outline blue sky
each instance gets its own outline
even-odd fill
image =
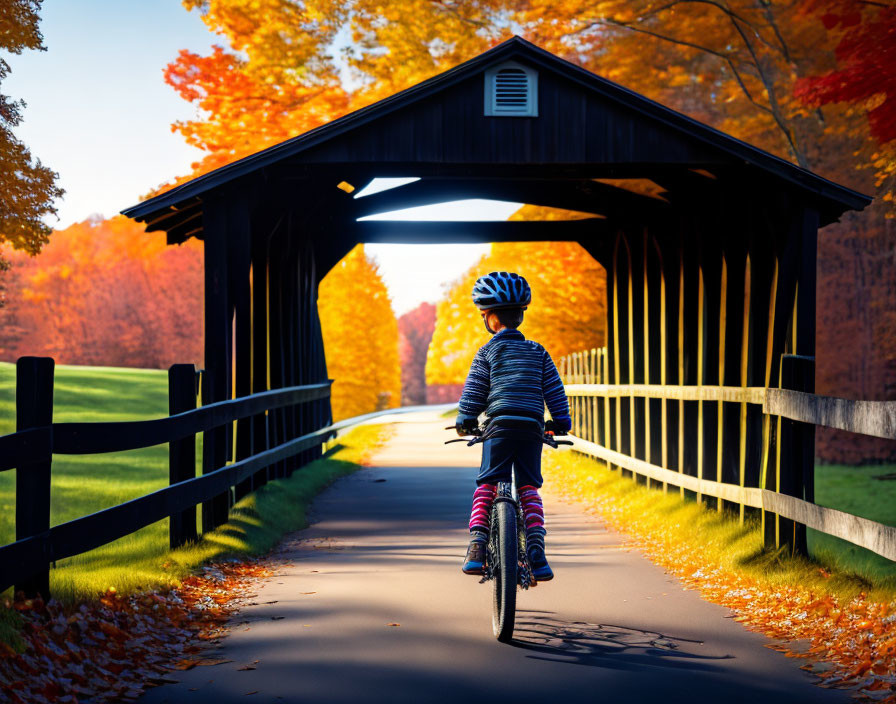
[[[58,204],[59,218],[48,223],[60,229],[96,213],[109,217],[133,203],[156,185],[187,172],[202,153],[188,146],[169,127],[176,120],[193,118],[195,110],[164,83],[162,69],[183,49],[206,53],[220,38],[208,31],[195,12],[187,12],[178,0],[44,0],[41,12],[41,29],[47,51],[6,57],[13,71],[2,86],[2,93],[27,102],[23,123],[14,131],[41,161],[58,172],[66,195]],[[376,258],[399,315],[425,300],[435,302],[441,295],[444,283],[455,280],[488,249],[488,245],[369,245],[368,250]],[[459,219],[458,212],[464,212],[464,219],[504,219],[515,209],[515,205],[466,204],[460,209],[455,206],[400,217],[404,219]]]

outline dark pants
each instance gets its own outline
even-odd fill
[[[511,481],[511,468],[515,473],[517,487],[530,485],[538,488],[542,486],[541,462],[542,442],[539,436],[533,437],[531,432],[507,430],[501,430],[500,436],[485,440],[482,444],[482,459],[480,471],[477,477],[477,485]]]

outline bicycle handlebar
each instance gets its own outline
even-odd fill
[[[492,436],[493,429],[500,429],[502,426],[491,426],[487,428],[478,427],[470,431],[469,435],[450,440],[445,441],[445,444],[460,442],[466,442],[469,447],[482,442]],[[544,432],[541,438],[543,443],[555,449],[560,445],[573,445],[573,441],[563,440],[557,440],[552,433]],[[456,430],[456,426],[447,426],[445,430]]]

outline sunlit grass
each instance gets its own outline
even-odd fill
[[[736,517],[705,508],[695,501],[681,498],[677,488],[666,494],[657,489],[649,489],[616,471],[609,471],[603,463],[572,452],[544,454],[545,485],[594,507],[615,527],[634,536],[664,535],[682,547],[682,560],[691,560],[692,564],[721,567],[725,571],[742,573],[757,578],[770,587],[798,584],[811,589],[851,598],[864,591],[872,598],[888,601],[896,597],[896,569],[881,573],[858,574],[854,569],[841,567],[824,555],[811,559],[790,556],[781,550],[769,550],[763,547],[763,539],[758,521],[753,520],[741,525]]]
[[[205,560],[228,554],[252,554],[268,550],[284,532],[305,526],[305,506],[311,497],[335,478],[356,469],[364,455],[383,441],[391,431],[380,425],[361,426],[343,437],[326,457],[302,468],[289,479],[275,481],[234,505],[229,522],[195,544],[172,552],[168,550],[168,520],[160,521],[98,549],[59,562],[51,572],[51,591],[55,597],[68,601],[89,598],[113,586],[121,593],[172,585]],[[168,446],[159,446],[130,452],[79,456],[53,456],[51,488],[51,524],[59,524],[155,491],[168,484]],[[56,370],[54,421],[108,421],[149,419],[167,415],[167,373],[163,371],[59,366]],[[0,545],[15,539],[15,471],[0,472]],[[0,363],[0,435],[15,431],[15,365]]]
[[[168,481],[167,445],[126,452],[77,456],[54,455],[51,476],[51,524],[56,525],[129,500],[166,486]],[[54,387],[54,420],[58,422],[88,422],[138,420],[162,417],[168,414],[167,375],[166,371],[67,366],[57,366]],[[7,543],[15,539],[15,470],[0,472],[0,543]],[[0,362],[0,434],[15,432],[15,365]]]

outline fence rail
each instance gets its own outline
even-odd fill
[[[708,496],[762,510],[786,518],[868,549],[888,559],[896,561],[896,528],[834,509],[820,506],[798,498],[764,489],[727,484],[699,478],[660,467],[614,451],[592,442],[573,436],[573,450],[583,453],[661,483],[677,486],[703,496]]]
[[[170,546],[176,547],[196,538],[196,505],[203,503],[203,530],[211,530],[227,520],[233,488],[256,489],[270,479],[289,475],[293,470],[320,454],[315,450],[348,421],[331,425],[329,409],[330,381],[278,389],[196,408],[200,375],[192,365],[174,365],[169,371],[170,416],[151,420],[102,423],[52,423],[54,363],[50,358],[25,357],[17,361],[17,432],[0,437],[0,471],[16,468],[16,542],[0,547],[0,592],[15,584],[17,592],[49,596],[49,567],[52,562],[94,549],[160,520],[170,518]],[[163,444],[169,444],[169,486],[119,505],[55,526],[50,527],[50,495],[53,454],[95,454],[134,450]],[[224,447],[225,453],[204,452],[201,476],[196,476],[195,435],[204,433],[204,448]],[[246,426],[240,443],[226,442],[235,422],[251,418],[260,421]]]
[[[896,402],[857,401],[821,396],[800,389],[713,385],[609,384],[609,352],[604,348],[569,355],[561,359],[560,368],[571,407],[575,450],[605,461],[608,465],[662,486],[664,491],[670,486],[693,493],[699,501],[714,500],[717,508],[738,507],[742,521],[747,508],[760,511],[766,544],[779,546],[784,542],[796,551],[806,551],[797,535],[807,527],[846,540],[896,562],[896,528],[814,503],[813,462],[814,426],[818,425],[896,440]],[[813,359],[784,354],[780,379],[794,386],[811,386]],[[714,477],[705,473],[705,459],[711,458]],[[761,447],[751,450],[748,438]]]

